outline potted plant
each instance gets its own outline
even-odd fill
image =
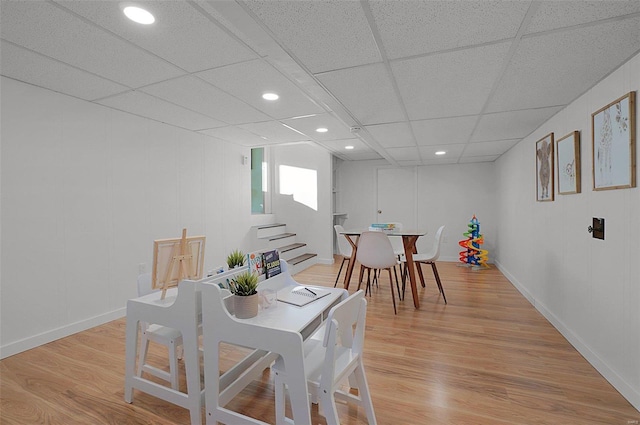
[[[232,269],[244,265],[246,256],[245,255],[241,250],[233,250],[228,256],[226,261],[229,268],[230,269]]]
[[[256,316],[258,312],[258,295],[257,291],[258,281],[258,275],[251,272],[247,271],[238,275],[230,281],[229,287],[234,297],[234,310],[236,318],[244,319]]]

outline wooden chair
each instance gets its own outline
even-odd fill
[[[338,275],[336,276],[336,280],[333,287],[336,287],[342,270],[345,262],[347,262],[347,266],[348,266],[352,256],[352,250],[351,244],[347,241],[345,236],[340,233],[344,231],[343,226],[339,225],[334,225],[339,251],[340,255],[342,256],[342,260]]]
[[[365,231],[360,236],[357,251],[357,261],[361,264],[358,288],[360,290],[365,269],[374,270],[374,275],[376,270],[388,270],[394,310],[394,314],[397,314],[391,269],[393,268],[396,279],[396,287],[400,292],[397,274],[395,266],[399,264],[388,236],[382,232],[376,231]],[[366,289],[370,291],[370,280],[368,277]]]
[[[367,303],[363,291],[359,290],[332,308],[329,312],[325,327],[304,343],[304,364],[308,389],[313,403],[319,403],[320,412],[326,419],[328,425],[336,425],[340,423],[335,403],[336,398],[357,403],[363,407],[370,425],[377,424],[362,360]],[[276,364],[271,369],[275,373],[276,425],[288,423],[293,424],[293,421],[285,416],[285,388],[287,381],[286,370],[280,369]],[[347,380],[358,389],[358,396],[342,391],[341,387]]]
[[[432,249],[428,253],[420,254],[414,254],[413,259],[419,269],[422,264],[430,264],[440,293],[443,297],[445,304],[447,304],[446,298],[436,265],[436,262],[440,254],[440,247],[445,227],[444,224],[438,228]],[[405,282],[404,277],[407,273],[403,273],[403,278],[402,293],[404,298]],[[424,280],[422,280],[422,286],[425,286]]]

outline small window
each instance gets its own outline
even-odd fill
[[[267,153],[264,148],[253,148],[251,151],[251,210],[252,214],[262,214],[269,213],[270,211],[268,175],[268,166]]]

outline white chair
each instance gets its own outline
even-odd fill
[[[403,242],[402,237],[397,236],[395,237],[390,237],[389,239],[393,248],[395,254],[398,258],[398,260],[402,260],[405,254],[404,250],[404,246]],[[403,224],[399,222],[391,222],[394,226],[394,231],[400,232],[403,228]]]
[[[336,276],[336,280],[333,287],[336,287],[342,270],[345,262],[347,262],[347,266],[348,266],[352,256],[352,247],[350,243],[346,239],[345,235],[341,234],[344,230],[343,226],[339,225],[334,225],[339,251],[340,255],[342,256],[342,260],[338,275]]]
[[[161,299],[161,291],[127,300],[124,400],[128,403],[132,403],[134,399],[134,389],[148,394],[189,410],[191,425],[202,425],[202,396],[199,340],[198,336],[201,311],[200,292],[196,291],[195,282],[184,280],[176,287],[169,288],[165,298]],[[183,357],[186,381],[186,393],[168,386],[162,385],[145,377],[137,375],[136,364],[138,357],[141,322],[156,324],[179,331],[182,337]]]
[[[182,335],[178,330],[160,325],[140,322],[141,330],[140,347],[136,375],[141,378],[142,372],[146,372],[171,383],[171,388],[178,390],[179,386],[178,359],[181,358],[182,343]],[[148,351],[150,341],[166,346],[169,354],[169,372],[150,365],[146,363],[146,358]],[[138,296],[142,296],[147,295],[153,292],[151,281],[151,273],[146,273],[138,276],[137,282]]]
[[[320,412],[326,419],[328,425],[336,425],[340,423],[335,403],[336,398],[357,403],[363,407],[370,425],[377,424],[362,360],[367,303],[363,291],[359,290],[332,308],[329,312],[325,327],[304,343],[304,364],[308,390],[314,403],[319,402]],[[285,388],[287,381],[287,372],[274,365],[272,369],[275,374],[276,424],[293,423],[291,419],[285,417]],[[342,391],[341,387],[347,380],[358,389],[358,396]]]
[[[446,298],[436,265],[436,262],[440,254],[440,247],[445,226],[443,225],[438,228],[435,237],[433,247],[428,253],[420,254],[414,254],[413,259],[419,269],[422,264],[429,264],[431,265],[438,288],[443,297],[445,304],[447,304]],[[403,278],[402,292],[404,298],[405,282]],[[425,287],[424,281],[422,281],[422,286]]]
[[[382,270],[388,270],[389,274],[391,292],[395,315],[397,312],[391,270],[393,268],[396,279],[396,286],[399,293],[399,287],[397,274],[395,266],[399,264],[388,236],[385,233],[377,231],[364,231],[360,236],[357,251],[357,261],[361,264],[360,271],[358,289],[360,289],[365,269]],[[366,288],[370,290],[370,283],[368,278]]]
[[[398,259],[398,261],[402,261],[405,256],[404,246],[402,237],[396,236],[390,236],[389,239],[393,248],[394,252]],[[394,224],[394,232],[401,232],[403,229],[403,224],[399,222],[390,222],[387,224]],[[378,273],[374,269],[374,277],[373,282],[377,284]],[[404,279],[404,275],[402,278]]]

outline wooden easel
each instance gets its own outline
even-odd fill
[[[170,282],[172,278],[174,267],[178,267],[178,275],[177,279],[178,283],[186,278],[190,278],[190,272],[193,268],[193,254],[188,250],[187,239],[187,230],[185,227],[182,232],[182,236],[179,245],[175,245],[173,249],[172,258],[170,263],[163,283],[161,299],[164,299]],[[179,252],[175,253],[177,247]]]

